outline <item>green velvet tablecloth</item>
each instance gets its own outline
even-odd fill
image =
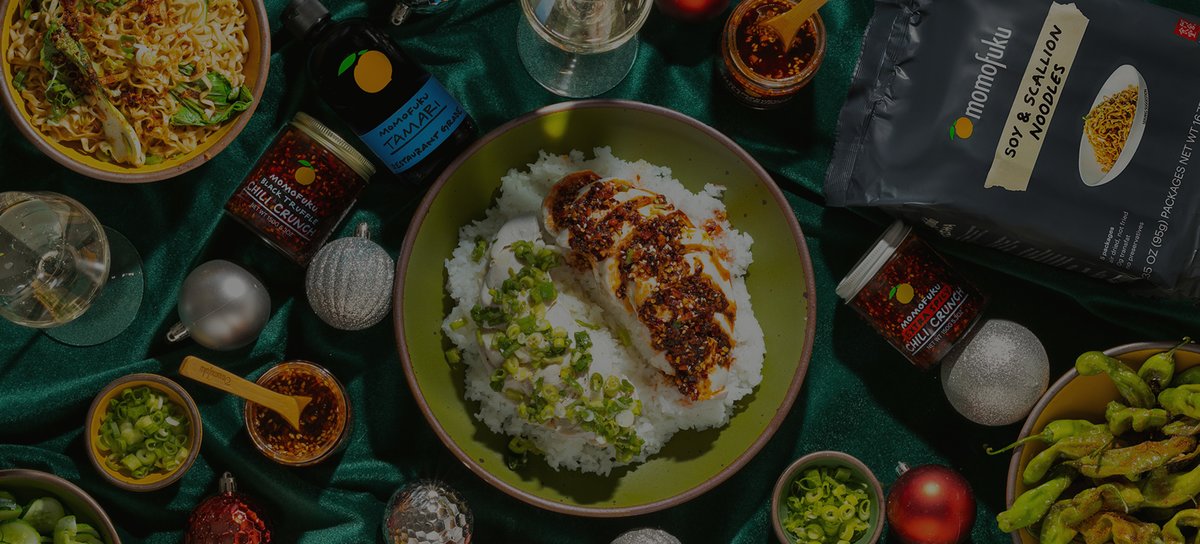
[[[124,233],[141,253],[146,271],[146,296],[134,324],[118,339],[89,349],[64,346],[37,331],[0,322],[0,468],[25,467],[53,472],[81,485],[107,508],[126,543],[179,543],[187,516],[202,498],[214,492],[218,474],[229,469],[269,508],[281,543],[367,543],[380,541],[380,521],[387,498],[402,484],[423,477],[441,478],[462,491],[474,509],[476,540],[482,543],[606,543],[628,528],[662,526],[688,543],[771,542],[769,492],[780,471],[794,458],[814,450],[842,450],[863,459],[888,487],[896,478],[896,464],[942,463],[962,471],[979,500],[974,542],[1007,542],[992,520],[1003,505],[1007,456],[986,457],[983,448],[1013,440],[1020,427],[985,428],[963,419],[947,404],[936,374],[917,371],[835,298],[833,286],[881,231],[884,218],[824,207],[821,187],[831,150],[834,128],[872,7],[866,0],[835,0],[822,10],[829,32],[828,55],[818,76],[798,98],[781,110],[757,113],[740,106],[722,89],[713,66],[721,20],[687,25],[653,12],[643,31],[638,60],[627,80],[604,96],[661,104],[702,120],[734,138],[768,169],[787,195],[811,248],[817,291],[817,330],[811,365],[799,398],[775,437],[739,473],[704,496],[679,507],[635,519],[579,519],[538,510],[493,489],[463,467],[435,437],[409,393],[396,352],[391,318],[362,332],[338,332],[316,319],[302,294],[303,273],[222,215],[222,205],[278,130],[299,109],[316,112],[346,132],[318,102],[302,70],[305,48],[281,32],[278,16],[286,0],[268,0],[275,50],[267,89],[250,125],[226,151],[186,176],[149,185],[123,186],[84,178],[57,165],[24,140],[7,119],[0,121],[0,190],[48,190],[68,194],[88,206],[103,223]],[[148,495],[124,492],[103,482],[86,459],[82,435],[83,418],[95,393],[110,380],[137,371],[175,376],[179,362],[188,353],[205,357],[239,374],[254,376],[282,358],[305,358],[328,366],[349,388],[354,406],[355,429],[344,455],[314,468],[290,469],[272,463],[254,450],[243,429],[241,401],[185,380],[203,414],[205,437],[199,459],[178,485]],[[934,241],[993,297],[988,315],[1020,321],[1041,337],[1052,359],[1052,380],[1066,370],[1079,352],[1143,340],[1169,340],[1200,333],[1200,316],[1191,304],[1149,301],[1109,285],[986,250]],[[520,9],[513,0],[460,0],[451,12],[394,29],[391,34],[459,98],[486,132],[517,115],[559,100],[527,77],[514,48]],[[168,345],[163,336],[175,319],[178,287],[191,269],[207,259],[234,259],[259,274],[271,291],[275,313],[254,347],[226,353],[210,352],[191,343]],[[337,235],[347,235],[360,220],[371,223],[385,247],[395,256],[421,189],[376,178]],[[339,17],[367,16],[384,23],[391,6],[380,0],[338,0],[330,6]],[[1200,13],[1193,0],[1172,0],[1171,7]]]

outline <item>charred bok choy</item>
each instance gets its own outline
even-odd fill
[[[109,468],[136,479],[141,479],[155,472],[168,473],[181,466],[190,454],[189,427],[192,423],[184,409],[172,401],[163,393],[144,386],[127,388],[111,400],[98,429],[98,448],[105,455],[104,461]]]
[[[51,76],[47,89],[47,99],[51,104],[53,118],[61,118],[85,96],[91,98],[101,120],[106,142],[110,145],[113,160],[141,167],[146,161],[146,156],[135,130],[125,117],[111,102],[109,91],[102,86],[99,72],[87,51],[81,43],[71,36],[69,30],[59,21],[50,23],[44,38],[40,57],[43,66]]]
[[[1099,352],[1087,352],[1076,360],[1076,370],[1082,375],[1106,374],[1113,382],[1122,399],[1108,403],[1102,424],[1078,420],[1060,420],[1049,423],[1043,432],[1016,443],[1041,442],[1047,446],[1030,460],[1021,476],[1028,490],[1016,498],[1010,508],[996,517],[1001,530],[1008,532],[1026,528],[1044,544],[1067,543],[1077,541],[1181,544],[1200,541],[1200,512],[1194,508],[1200,498],[1200,421],[1200,386],[1194,383],[1196,372],[1176,372],[1175,354],[1184,343],[1147,359],[1136,373],[1122,361]]]

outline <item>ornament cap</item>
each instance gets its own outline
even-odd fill
[[[368,223],[364,222],[360,222],[357,226],[355,230],[355,236],[361,238],[370,239],[370,229]]]
[[[236,480],[230,472],[225,471],[220,480],[218,488],[220,493],[225,494],[230,494],[236,492],[237,490]]]
[[[903,461],[899,461],[895,468],[896,475],[902,475],[910,470],[910,466]]]
[[[191,334],[186,325],[182,322],[178,322],[170,328],[166,337],[168,342],[175,343],[189,338]]]

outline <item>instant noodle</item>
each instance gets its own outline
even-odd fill
[[[1200,83],[1198,30],[1200,18],[1133,0],[1079,0],[1071,4],[1044,0],[880,0],[864,37],[862,54],[839,120],[835,153],[824,186],[829,206],[874,206],[952,239],[969,241],[1111,281],[1143,280],[1188,296],[1200,294],[1196,256],[1200,243],[1200,195],[1192,155],[1200,141]]]

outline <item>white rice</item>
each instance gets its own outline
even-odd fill
[[[466,367],[466,398],[480,403],[476,417],[494,432],[529,438],[544,454],[546,460],[553,468],[607,474],[618,464],[613,446],[597,446],[588,432],[565,434],[545,426],[531,423],[518,416],[515,403],[488,385],[491,371],[476,340],[476,328],[469,311],[479,302],[488,259],[472,260],[476,238],[492,240],[500,227],[513,217],[532,214],[540,218],[542,201],[552,185],[568,173],[589,169],[604,177],[627,179],[664,196],[698,225],[713,217],[724,227],[725,235],[715,241],[729,252],[733,277],[733,300],[737,307],[731,375],[724,395],[702,402],[689,401],[633,348],[624,347],[611,332],[626,326],[592,302],[595,288],[591,275],[574,273],[566,265],[553,271],[560,295],[556,303],[570,309],[573,317],[587,323],[604,324],[603,330],[590,330],[593,361],[590,372],[619,376],[632,382],[643,405],[642,415],[633,422],[639,435],[645,442],[642,453],[629,462],[639,463],[655,453],[679,430],[718,427],[726,425],[736,402],[752,392],[760,382],[764,350],[763,333],[752,309],[744,277],[751,260],[752,237],[730,227],[724,218],[723,187],[708,184],[700,194],[694,194],[672,177],[670,169],[642,161],[627,162],[613,156],[609,147],[595,148],[594,158],[586,161],[583,152],[573,151],[567,156],[543,153],[526,171],[511,170],[502,179],[501,194],[484,219],[460,228],[460,244],[446,262],[449,294],[457,303],[444,322],[443,330],[459,349]],[[456,330],[449,325],[461,319],[468,323]],[[570,336],[584,327],[567,327]],[[549,245],[553,243],[548,236],[542,236]]]

